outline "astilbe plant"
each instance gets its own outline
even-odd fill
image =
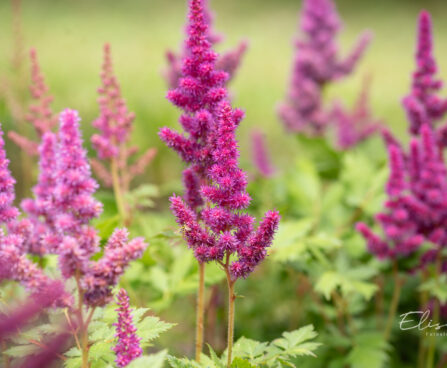
[[[366,78],[363,87],[351,112],[344,108],[340,102],[335,102],[331,115],[334,122],[337,139],[336,142],[337,147],[341,150],[347,150],[355,146],[360,142],[365,140],[381,128],[382,124],[380,120],[373,118],[369,103],[370,78]]]
[[[173,89],[178,87],[179,82],[183,75],[182,68],[184,58],[188,56],[190,49],[185,45],[180,53],[176,53],[170,49],[166,53],[166,58],[168,65],[166,69],[163,73],[169,88]],[[216,61],[217,69],[222,70],[228,73],[227,83],[235,76],[243,57],[248,47],[248,41],[241,41],[235,49],[230,50],[218,57]],[[217,33],[212,29],[214,16],[209,8],[208,0],[204,0],[203,6],[204,10],[204,22],[208,25],[209,29],[207,39],[213,46],[223,41],[223,35]]]
[[[52,128],[57,125],[57,119],[51,108],[51,103],[54,97],[49,94],[49,89],[45,82],[37,57],[37,53],[35,49],[31,49],[30,53],[31,67],[31,79],[30,92],[34,102],[29,105],[28,112],[25,116],[25,118],[33,127],[39,139],[41,137],[47,132],[51,131]],[[8,137],[29,155],[37,155],[39,142],[38,141],[34,141],[14,131],[8,132]]]
[[[129,305],[129,299],[126,290],[122,289],[118,292],[117,299],[118,309],[115,310],[118,312],[118,320],[114,325],[116,329],[117,344],[113,348],[113,350],[116,354],[116,363],[119,368],[125,367],[133,360],[142,355],[142,349],[140,345],[140,339],[136,333],[136,329],[133,322],[132,311]]]
[[[252,160],[254,165],[261,176],[266,178],[270,177],[275,174],[275,169],[271,161],[271,158],[266,143],[265,136],[261,130],[255,129],[251,133],[252,149]]]
[[[104,306],[112,300],[112,289],[131,261],[140,257],[147,245],[142,238],[128,239],[128,232],[124,229],[116,229],[106,243],[102,257],[96,261],[91,260],[92,256],[99,251],[99,237],[96,230],[90,223],[92,219],[99,216],[103,205],[92,197],[98,185],[92,178],[85,150],[82,146],[82,140],[79,128],[79,118],[76,111],[67,109],[60,114],[59,134],[46,133],[39,148],[40,156],[40,170],[39,181],[34,189],[35,198],[23,200],[22,207],[30,217],[17,220],[18,210],[11,205],[14,197],[13,186],[14,182],[8,171],[2,140],[0,146],[0,191],[4,198],[3,204],[0,208],[0,219],[8,225],[9,235],[2,235],[0,243],[0,252],[12,267],[9,278],[19,281],[32,292],[47,284],[49,280],[41,270],[26,257],[26,253],[35,253],[37,248],[39,254],[57,254],[59,261],[59,268],[65,280],[72,278],[76,281],[78,296],[76,306],[71,298],[61,295],[60,303],[68,307],[73,314],[68,318],[74,334],[79,335],[80,347],[82,354],[82,367],[88,367],[88,341],[87,330],[95,308]],[[78,326],[77,333],[73,326]]]
[[[243,117],[242,110],[232,108],[228,100],[228,93],[224,86],[228,77],[227,73],[216,69],[217,54],[212,50],[212,45],[209,39],[209,28],[202,0],[190,0],[189,7],[188,37],[185,46],[188,50],[187,55],[183,60],[182,73],[178,88],[168,92],[168,99],[183,110],[180,120],[184,135],[167,128],[160,129],[160,137],[169,147],[173,148],[188,165],[184,173],[185,195],[183,199],[176,195],[171,197],[171,208],[180,226],[184,237],[199,263],[200,275],[198,301],[198,311],[196,347],[196,359],[199,360],[202,347],[201,315],[203,306],[203,263],[214,261],[218,263],[226,273],[229,295],[228,336],[228,367],[231,363],[234,321],[234,285],[237,279],[247,277],[265,257],[279,222],[279,214],[274,211],[268,211],[257,229],[253,228],[254,218],[243,212],[249,206],[250,198],[246,190],[247,180],[246,175],[238,166],[239,155],[235,132]]]
[[[289,88],[285,101],[279,106],[278,113],[287,130],[293,132],[305,133],[311,135],[323,135],[330,121],[330,114],[324,106],[323,93],[327,85],[351,74],[369,43],[371,36],[369,32],[365,32],[359,39],[351,52],[344,59],[340,59],[336,38],[342,25],[332,0],[305,0],[301,16],[301,29],[304,35],[296,41],[296,51]]]
[[[422,11],[419,16],[418,31],[418,35],[415,58],[416,60],[416,69],[413,75],[412,84],[410,94],[403,99],[403,103],[410,124],[409,129],[410,133],[414,135],[418,135],[422,126],[428,124],[433,127],[440,120],[444,117],[447,112],[447,99],[440,98],[437,94],[442,88],[443,84],[442,81],[436,78],[437,68],[436,60],[433,55],[433,47],[432,24],[430,15],[427,11]]]
[[[156,149],[150,148],[139,157],[132,165],[129,160],[138,152],[138,147],[130,146],[130,140],[135,114],[128,111],[126,103],[122,96],[119,83],[114,73],[111,56],[110,45],[106,44],[104,48],[104,60],[101,75],[102,85],[98,90],[99,96],[98,101],[100,108],[100,116],[93,122],[93,126],[101,132],[93,135],[91,141],[99,158],[91,160],[92,167],[105,186],[113,186],[115,197],[122,221],[127,225],[130,221],[131,210],[125,198],[129,191],[131,182],[135,177],[143,173],[147,166],[153,159],[156,153]]]

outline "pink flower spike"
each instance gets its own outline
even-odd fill
[[[116,336],[118,340],[117,344],[112,349],[116,354],[115,362],[119,368],[125,367],[132,361],[142,355],[143,352],[140,343],[141,338],[137,334],[132,315],[132,311],[129,305],[129,299],[127,293],[123,288],[118,292],[117,299],[118,308],[116,310],[118,313],[118,321],[114,325],[116,328]]]

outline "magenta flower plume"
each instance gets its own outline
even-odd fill
[[[121,88],[114,74],[113,69],[110,50],[110,44],[104,45],[104,61],[101,75],[102,85],[98,90],[100,96],[98,100],[100,108],[100,116],[93,122],[93,126],[99,130],[101,134],[93,134],[92,141],[93,146],[97,151],[100,159],[107,159],[113,157],[117,157],[119,150],[118,145],[126,141],[131,131],[132,125],[135,118],[135,114],[128,111],[126,104],[121,95]]]
[[[102,211],[102,204],[94,199],[93,195],[99,185],[92,179],[86,151],[82,145],[82,139],[79,127],[79,123],[80,119],[77,112],[73,110],[66,109],[60,115],[60,125],[58,137],[59,141],[57,166],[56,171],[57,182],[55,192],[55,202],[60,214],[57,220],[57,226],[62,230],[72,234],[76,234],[81,232],[82,225],[86,224],[94,218],[99,216]]]
[[[275,170],[271,162],[270,156],[266,145],[265,138],[264,134],[259,130],[253,130],[251,135],[252,143],[252,160],[258,172],[264,177],[269,177],[274,174]]]
[[[111,55],[110,45],[105,43],[104,50],[104,61],[102,67],[101,78],[102,84],[98,91],[99,95],[98,102],[100,109],[100,116],[91,124],[100,131],[92,136],[91,141],[94,149],[97,151],[98,159],[91,159],[92,167],[97,177],[101,180],[104,185],[110,187],[113,183],[111,169],[112,161],[117,162],[119,173],[118,173],[121,190],[124,194],[128,191],[131,181],[137,176],[143,174],[145,169],[153,159],[156,153],[156,149],[150,148],[137,159],[132,159],[139,150],[135,147],[129,147],[129,141],[133,126],[133,122],[135,118],[135,114],[129,111],[121,92],[121,87],[114,73]],[[131,158],[134,162],[130,163]]]
[[[51,108],[51,104],[54,98],[49,93],[49,89],[45,82],[37,57],[37,53],[35,49],[30,49],[31,69],[31,81],[30,90],[32,98],[35,102],[30,105],[28,114],[26,115],[26,119],[34,128],[39,137],[50,131],[57,124],[57,120]],[[38,147],[39,143],[20,135],[16,132],[10,131],[7,136],[15,142],[18,146],[29,154],[34,155],[38,155]]]
[[[390,176],[387,186],[388,199],[385,204],[386,212],[377,214],[376,218],[383,229],[385,237],[381,238],[375,234],[364,224],[358,224],[357,228],[367,240],[370,251],[380,258],[395,258],[413,253],[425,241],[431,242],[440,247],[447,246],[447,233],[444,225],[447,220],[447,170],[439,151],[434,133],[430,125],[426,124],[420,128],[421,139],[414,138],[411,142],[409,155],[405,157],[401,148],[393,145],[389,145],[390,161]]]
[[[351,74],[363,54],[371,38],[370,33],[364,33],[359,39],[352,52],[343,60],[339,59],[336,38],[341,27],[341,23],[332,0],[305,0],[301,18],[301,28],[304,34],[302,39],[296,41],[296,53],[289,90],[285,101],[279,106],[278,113],[287,130],[294,132],[302,132],[313,135],[322,135],[329,123],[330,117],[323,107],[322,89],[329,83]]]
[[[168,64],[167,68],[163,73],[169,87],[172,89],[179,87],[179,82],[183,75],[182,67],[183,63],[183,59],[190,56],[191,48],[185,44],[183,48],[183,51],[177,54],[169,49],[166,53],[166,60]],[[248,47],[248,41],[241,41],[235,49],[228,51],[216,60],[217,69],[224,71],[228,74],[227,82],[229,82],[235,75],[241,63],[243,57]],[[203,23],[207,26],[206,39],[210,45],[219,44],[223,39],[221,35],[216,33],[213,29],[214,16],[209,7],[208,0],[203,0],[202,4],[203,14]],[[189,32],[189,28],[187,28],[187,33]]]
[[[117,298],[118,309],[115,310],[118,312],[118,320],[114,325],[116,328],[116,336],[118,340],[116,345],[111,349],[115,352],[116,356],[115,362],[119,368],[125,367],[132,361],[142,355],[143,352],[140,343],[141,338],[136,333],[137,331],[135,327],[132,315],[132,310],[130,309],[128,296],[125,290],[121,289],[118,293]]]
[[[79,128],[79,117],[77,111],[66,109],[60,115],[60,126],[59,130],[56,172],[56,182],[53,205],[56,212],[54,223],[56,232],[60,235],[61,239],[57,252],[60,257],[61,270],[66,278],[72,276],[76,270],[84,270],[90,257],[99,250],[98,245],[98,237],[95,230],[88,225],[93,218],[98,217],[102,210],[102,204],[95,199],[93,195],[99,185],[92,179],[85,149],[82,146],[82,140]]]
[[[418,38],[416,54],[416,70],[413,74],[413,80],[410,94],[404,98],[403,103],[405,109],[410,123],[409,129],[412,134],[420,134],[421,125],[428,124],[433,127],[435,123],[443,118],[447,111],[447,99],[440,98],[437,94],[442,87],[442,81],[436,78],[437,68],[436,61],[433,55],[432,24],[430,15],[427,11],[422,11],[419,16],[418,33]]]
[[[15,179],[13,178],[9,169],[9,161],[6,156],[5,148],[5,144],[3,138],[3,132],[0,125],[0,223],[10,223],[11,221],[16,219],[19,213],[17,208],[13,206],[13,202],[15,198],[15,194],[14,189]]]
[[[29,252],[36,254],[41,255],[49,251],[41,241],[46,234],[54,229],[55,210],[54,209],[54,196],[56,185],[56,176],[55,170],[57,163],[56,159],[57,149],[57,139],[55,134],[48,132],[42,136],[42,141],[39,147],[39,171],[38,182],[33,189],[34,199],[29,198],[22,201],[21,206],[24,212],[27,214],[33,225],[32,232],[29,237]]]
[[[365,140],[380,129],[382,123],[380,120],[373,118],[369,104],[369,78],[367,78],[360,94],[352,111],[346,111],[340,103],[336,103],[333,109],[332,114],[336,130],[337,138],[337,145],[339,149],[344,150],[350,149]]]
[[[142,238],[135,238],[129,241],[128,238],[129,235],[127,229],[116,229],[106,244],[103,257],[98,262],[92,262],[88,271],[84,277],[82,282],[85,289],[85,300],[88,305],[95,306],[103,306],[111,300],[112,294],[111,288],[118,283],[119,278],[124,272],[126,268],[132,260],[140,258],[147,245]]]
[[[239,155],[235,132],[243,117],[243,111],[232,108],[226,98],[228,94],[224,86],[227,76],[225,72],[216,70],[217,55],[211,48],[202,0],[191,0],[189,18],[187,46],[189,56],[184,59],[182,67],[183,74],[178,88],[169,92],[167,98],[185,111],[179,120],[186,134],[181,134],[168,128],[161,129],[160,137],[169,147],[173,148],[189,166],[184,172],[185,198],[183,199],[175,195],[171,197],[171,208],[187,242],[199,262],[217,261],[221,263],[225,259],[234,279],[247,276],[266,255],[266,248],[270,246],[279,221],[278,212],[268,212],[257,230],[253,229],[254,218],[241,212],[250,204],[250,197],[246,191],[247,181],[246,173],[239,168]],[[237,258],[230,266],[228,261],[231,254],[236,254]]]

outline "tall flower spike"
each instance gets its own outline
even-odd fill
[[[75,110],[66,109],[60,115],[60,125],[58,137],[59,141],[56,174],[57,182],[55,192],[55,202],[60,214],[57,220],[57,225],[61,230],[76,234],[80,232],[82,225],[86,224],[102,212],[102,204],[92,197],[99,185],[92,178],[89,164],[87,158],[87,153],[82,145],[82,139],[79,127],[79,123],[80,119],[78,114]]]
[[[142,355],[143,352],[140,343],[141,338],[136,333],[137,331],[135,327],[132,315],[132,310],[130,309],[128,296],[125,290],[121,289],[118,293],[117,298],[118,309],[115,310],[118,312],[118,321],[114,325],[116,328],[116,336],[118,340],[116,345],[112,349],[116,354],[116,363],[119,368],[125,367],[132,361]]]
[[[113,186],[119,210],[124,222],[128,221],[129,209],[122,203],[133,179],[137,176],[143,174],[145,169],[153,159],[157,150],[151,147],[138,158],[134,158],[138,152],[138,148],[129,146],[129,142],[135,116],[134,112],[129,112],[126,102],[122,96],[120,85],[114,73],[111,55],[110,44],[104,44],[104,61],[102,67],[101,78],[102,84],[98,91],[99,95],[98,102],[100,109],[100,115],[93,123],[94,127],[98,129],[99,133],[93,135],[91,141],[94,148],[97,152],[98,158],[91,160],[93,170],[98,178],[102,181],[105,186]]]
[[[54,126],[57,125],[57,119],[51,108],[51,104],[53,100],[53,96],[49,94],[49,89],[45,82],[37,57],[37,53],[35,49],[30,49],[31,71],[31,81],[30,90],[31,96],[34,102],[29,107],[29,111],[26,116],[26,120],[33,125],[38,137],[42,137],[47,132],[51,131]],[[8,132],[8,137],[29,154],[34,155],[38,154],[38,143],[20,135],[13,131]]]
[[[15,194],[14,189],[15,179],[13,178],[9,169],[9,161],[6,156],[5,148],[5,144],[3,138],[3,132],[0,124],[0,223],[8,223],[16,219],[19,213],[17,208],[13,206],[13,202],[15,198]]]
[[[255,166],[259,173],[264,177],[269,177],[274,174],[275,170],[271,162],[270,156],[267,147],[264,134],[259,130],[253,130],[251,135],[252,141],[252,159]]]
[[[56,252],[59,256],[60,267],[65,278],[71,277],[77,271],[85,272],[89,259],[98,249],[98,237],[95,230],[88,223],[102,212],[102,204],[92,197],[98,186],[92,178],[86,152],[82,145],[82,140],[79,128],[79,117],[77,111],[66,109],[60,115],[60,125],[58,137],[58,144],[56,174],[56,184],[53,209],[56,213],[54,221],[55,231],[60,237]],[[51,236],[50,240],[54,242]]]
[[[25,199],[20,203],[22,208],[32,222],[33,226],[33,232],[29,239],[29,249],[31,253],[41,255],[48,251],[42,242],[42,238],[49,232],[55,231],[54,222],[55,217],[54,204],[54,196],[56,185],[55,167],[57,166],[56,154],[57,156],[57,139],[54,133],[48,132],[43,135],[41,143],[39,147],[39,171],[38,182],[33,189],[34,199],[29,198]]]
[[[185,201],[174,195],[171,199],[171,209],[176,217],[185,238],[199,262],[222,261],[225,255],[237,254],[239,258],[233,272],[234,279],[247,276],[266,255],[265,249],[270,245],[279,220],[277,212],[268,213],[257,231],[253,230],[253,217],[239,212],[249,207],[250,197],[246,191],[247,181],[246,174],[240,168],[238,162],[239,155],[235,132],[243,117],[243,112],[238,109],[233,109],[226,99],[227,92],[224,86],[227,74],[215,70],[217,54],[212,51],[207,37],[208,31],[201,0],[190,0],[190,8],[187,45],[190,56],[184,59],[182,69],[184,73],[178,88],[169,92],[167,98],[185,111],[179,120],[187,134],[183,135],[164,127],[160,132],[160,137],[182,157],[189,165],[183,174],[186,190]],[[237,264],[243,264],[243,270],[239,272]],[[210,205],[201,207],[206,202]]]
[[[413,79],[410,94],[403,99],[403,104],[406,111],[408,119],[410,123],[409,130],[412,134],[418,135],[422,125],[427,124],[434,127],[435,123],[443,118],[447,111],[447,99],[440,98],[437,94],[441,89],[443,84],[441,80],[436,79],[437,67],[433,52],[432,26],[430,14],[426,11],[422,11],[419,16],[418,31],[418,37],[416,53],[416,70],[413,74]]]
[[[341,27],[341,23],[332,0],[305,0],[301,17],[301,29],[304,36],[296,42],[296,52],[289,89],[285,101],[278,107],[278,113],[287,130],[294,132],[302,132],[313,135],[322,135],[330,120],[330,115],[324,108],[322,98],[322,90],[326,85],[350,74],[363,54],[371,38],[370,33],[363,33],[350,55],[344,60],[340,61],[338,55],[338,46],[336,42],[337,35]]]
[[[188,57],[191,50],[186,44],[180,53],[177,54],[169,49],[166,53],[166,60],[168,65],[163,74],[167,82],[169,88],[174,89],[178,87],[182,74],[182,65],[184,57]],[[217,69],[225,71],[228,75],[227,83],[235,76],[242,59],[248,47],[248,41],[241,41],[235,49],[228,51],[216,60]],[[209,7],[208,0],[203,0],[202,4],[203,12],[203,21],[207,26],[208,31],[206,37],[207,41],[212,45],[219,43],[223,40],[222,36],[213,30],[213,24],[214,16]]]
[[[369,101],[370,77],[366,77],[362,89],[352,111],[346,111],[340,103],[336,103],[333,109],[332,116],[335,124],[337,137],[337,145],[339,149],[346,150],[356,145],[365,140],[380,129],[382,123],[379,119],[374,119],[370,110]]]

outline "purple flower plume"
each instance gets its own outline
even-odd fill
[[[289,90],[285,100],[279,107],[278,113],[287,130],[294,132],[303,132],[314,135],[322,135],[330,119],[329,113],[324,110],[322,98],[322,91],[327,84],[350,74],[363,54],[372,36],[367,32],[361,35],[353,49],[347,57],[341,60],[338,55],[338,46],[336,42],[337,35],[341,27],[341,23],[334,4],[332,0],[305,0],[301,17],[301,29],[304,36],[296,42],[296,54],[293,67]]]
[[[385,204],[386,212],[377,214],[376,219],[383,229],[384,238],[379,237],[370,230],[368,226],[362,223],[358,224],[357,228],[367,241],[369,250],[381,259],[408,255],[414,252],[425,241],[429,241],[440,247],[447,246],[447,233],[444,226],[447,221],[447,169],[440,155],[433,130],[429,125],[425,123],[420,130],[421,137],[419,139],[413,138],[410,144],[410,152],[406,158],[401,148],[394,145],[389,145],[390,167],[390,176],[386,187],[389,198]]]
[[[49,89],[45,82],[44,77],[41,71],[37,56],[37,53],[35,49],[30,49],[31,71],[31,83],[30,88],[31,96],[34,102],[29,107],[29,111],[25,118],[33,127],[39,137],[41,137],[52,129],[57,124],[57,120],[51,108],[51,104],[54,98],[49,93]],[[14,131],[10,131],[7,136],[22,149],[31,155],[37,155],[39,143],[25,137]]]
[[[435,123],[443,118],[447,111],[447,99],[440,98],[437,94],[442,88],[442,81],[436,78],[437,68],[436,61],[433,55],[432,24],[430,14],[426,11],[422,11],[419,16],[418,33],[418,38],[416,54],[416,70],[413,74],[413,80],[410,94],[403,99],[403,104],[406,111],[410,124],[409,129],[411,133],[417,135],[424,124],[428,124],[433,127]]]
[[[100,132],[93,135],[91,139],[92,144],[98,155],[98,159],[91,159],[92,167],[95,173],[105,186],[112,186],[112,177],[110,167],[111,160],[117,160],[120,173],[120,183],[124,193],[127,190],[133,178],[143,173],[156,154],[156,148],[150,148],[131,164],[129,161],[138,152],[138,148],[129,146],[130,135],[132,131],[135,114],[129,111],[126,102],[122,96],[120,85],[114,73],[111,54],[110,45],[105,43],[104,48],[104,61],[102,66],[101,77],[102,84],[98,91],[99,95],[98,102],[100,110],[100,116],[91,124]]]
[[[117,297],[118,309],[115,310],[118,312],[118,321],[114,325],[116,328],[116,336],[118,340],[117,344],[111,349],[116,353],[116,357],[115,361],[118,367],[121,368],[125,367],[132,361],[142,355],[142,350],[140,343],[141,338],[137,336],[132,314],[132,310],[130,309],[128,296],[125,290],[121,289],[118,293]]]
[[[368,77],[367,79],[352,111],[346,111],[340,103],[336,103],[333,109],[332,114],[336,130],[337,138],[337,145],[339,149],[344,150],[350,149],[366,139],[380,129],[382,122],[377,119],[373,118],[369,104],[369,88],[370,82]]]
[[[188,51],[182,65],[182,75],[177,88],[168,92],[168,99],[183,110],[180,122],[184,129],[184,135],[167,128],[160,129],[160,137],[170,147],[189,165],[183,174],[186,192],[184,199],[175,195],[171,197],[171,208],[180,226],[184,237],[199,262],[220,261],[232,254],[237,255],[237,259],[230,266],[234,278],[246,277],[266,255],[266,248],[270,246],[279,221],[279,213],[272,211],[266,214],[258,229],[253,228],[254,218],[242,212],[250,204],[250,197],[246,191],[247,181],[246,173],[241,170],[238,163],[239,153],[235,133],[243,117],[243,112],[238,109],[233,109],[227,99],[228,93],[224,86],[227,76],[225,72],[215,70],[218,56],[212,49],[209,39],[209,26],[206,21],[206,13],[201,0],[191,0],[189,17],[187,47]]]
[[[183,59],[190,56],[191,50],[190,46],[185,44],[182,52],[177,54],[169,49],[166,53],[166,58],[168,65],[167,69],[164,72],[164,76],[168,84],[169,88],[174,89],[178,87],[183,74],[182,68],[184,64]],[[227,82],[231,80],[235,75],[241,63],[241,61],[248,47],[248,41],[241,41],[236,48],[225,53],[216,60],[217,69],[225,71],[228,75]],[[202,6],[203,10],[203,22],[207,27],[206,40],[212,45],[222,42],[223,37],[215,32],[212,28],[213,24],[214,16],[209,8],[208,0],[203,0]],[[189,28],[187,28],[187,32],[189,32]]]
[[[252,143],[252,159],[255,166],[259,173],[264,177],[269,177],[273,175],[276,169],[273,167],[267,147],[264,134],[259,130],[253,130],[251,135]]]
[[[86,291],[85,296],[86,302],[90,305],[99,306],[103,306],[111,300],[112,294],[111,288],[117,284],[119,279],[131,261],[140,258],[147,245],[142,238],[135,238],[129,241],[128,237],[129,235],[127,229],[116,229],[109,239],[105,247],[103,256],[98,262],[92,262],[87,272],[82,281],[82,283]]]

